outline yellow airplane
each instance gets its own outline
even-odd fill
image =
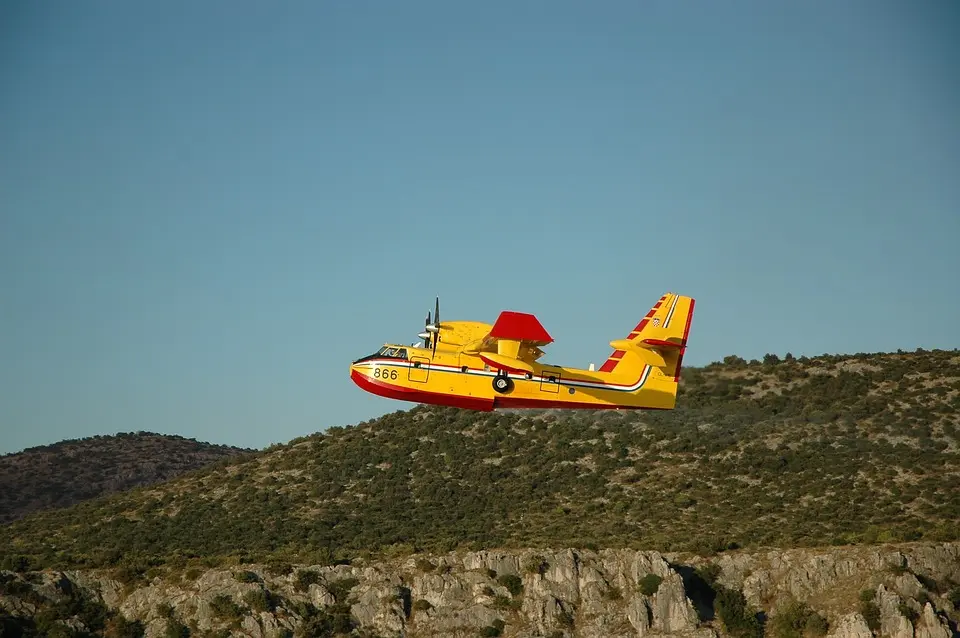
[[[351,378],[362,390],[393,399],[487,411],[497,408],[672,409],[675,405],[680,372],[694,311],[695,299],[667,292],[625,338],[609,342],[614,351],[598,370],[573,368],[541,363],[542,347],[554,341],[533,314],[503,310],[493,325],[467,321],[439,322],[439,297],[432,320],[428,311],[424,333],[418,335],[423,341],[411,346],[386,344],[375,353],[352,362]]]

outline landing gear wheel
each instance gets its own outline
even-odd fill
[[[512,388],[513,384],[512,380],[503,373],[499,373],[493,380],[493,389],[497,392],[503,394],[508,392]]]

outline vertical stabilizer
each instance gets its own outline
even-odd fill
[[[609,372],[620,371],[625,368],[633,369],[649,365],[660,369],[663,375],[678,381],[683,357],[687,344],[695,303],[693,298],[668,292],[656,303],[625,339],[610,342],[614,351],[600,368],[600,372]]]

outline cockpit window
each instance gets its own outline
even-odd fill
[[[383,358],[407,359],[407,349],[402,347],[390,346],[383,346],[376,352],[356,360],[352,363],[358,363],[372,359]]]

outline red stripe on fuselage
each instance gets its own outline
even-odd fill
[[[424,403],[483,411],[492,411],[494,407],[494,401],[490,399],[484,399],[473,397],[465,397],[432,392],[398,386],[372,379],[354,370],[351,373],[351,379],[362,389],[371,393],[388,398],[420,403]]]
[[[669,408],[663,408],[617,405],[618,404],[597,404],[558,400],[546,400],[527,398],[495,397],[494,401],[496,408],[510,409],[525,408],[537,408],[541,409],[554,408],[583,409],[610,409],[633,410],[665,410]]]
[[[550,408],[589,409],[627,409],[631,410],[642,409],[650,410],[663,408],[628,406],[613,404],[597,404],[551,399],[515,398],[507,396],[488,399],[450,395],[397,386],[372,379],[356,371],[351,371],[351,378],[361,388],[367,391],[387,398],[482,411],[491,411],[496,408],[510,409],[533,408],[545,409]]]

